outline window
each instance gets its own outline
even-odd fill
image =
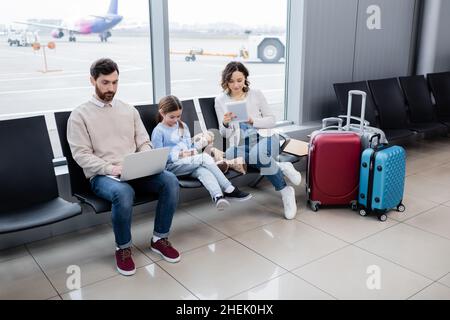
[[[244,63],[249,70],[251,87],[261,89],[278,120],[284,120],[285,72],[285,57],[287,4],[287,0],[230,0],[226,1],[214,0],[169,0],[168,16],[169,14],[171,89],[172,93],[182,99],[197,96],[215,96],[222,92],[220,85],[221,72],[227,63],[233,60],[238,60]]]
[[[101,57],[108,57],[118,62],[120,73],[119,89],[115,97],[129,103],[153,103],[151,78],[150,36],[148,0],[134,0],[131,6],[124,1],[110,0],[100,0],[96,1],[84,0],[75,1],[67,0],[42,0],[38,1],[16,0],[8,3],[8,8],[0,11],[0,109],[0,118],[23,117],[38,114],[46,114],[47,124],[54,151],[55,157],[61,157],[62,153],[52,113],[56,110],[73,109],[90,98],[94,91],[89,81],[89,69],[92,62]],[[35,42],[40,42],[40,49],[35,51],[31,45]],[[49,48],[51,42],[55,44],[54,49]]]
[[[92,62],[101,57],[110,57],[118,63],[120,71],[120,83],[117,98],[130,103],[152,101],[148,0],[134,0],[131,6],[124,1],[110,0],[92,1],[88,0],[70,1],[43,0],[39,1],[17,0],[8,3],[8,8],[0,12],[0,60],[2,66],[0,70],[0,115],[68,109],[72,109],[89,99],[94,90],[89,82],[89,68]],[[55,43],[55,49],[45,47],[46,65],[44,61],[44,48],[50,41]],[[41,45],[40,50],[33,50],[31,44],[37,40]],[[85,34],[74,33],[69,30],[78,31]],[[20,21],[28,24],[14,23]]]

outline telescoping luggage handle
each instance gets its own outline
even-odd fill
[[[331,129],[338,129],[339,131],[342,130],[343,119],[335,117],[329,117],[331,118],[326,118],[322,119],[322,131],[328,130]],[[327,125],[330,123],[337,123],[337,125],[331,126]]]
[[[376,137],[378,141],[377,145],[376,145],[378,150],[388,147],[388,144],[386,143],[381,143],[381,134],[379,133],[375,133],[377,134],[372,135],[369,140],[369,148],[374,148],[373,146],[373,142]]]
[[[359,128],[360,126],[360,132],[363,133],[364,131],[364,126],[367,125],[365,119],[365,112],[367,95],[366,92],[358,90],[350,90],[348,93],[348,98],[347,117],[346,127],[348,131],[351,125],[351,119],[359,121],[360,123]],[[352,99],[353,95],[359,95],[362,97],[361,110],[361,116],[360,118],[351,116],[352,103]]]

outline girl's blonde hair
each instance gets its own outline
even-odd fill
[[[157,115],[157,121],[160,122],[164,119],[160,113],[165,114],[183,109],[182,105],[180,101],[177,97],[172,95],[170,95],[163,97],[159,102],[159,111]],[[182,134],[184,130],[184,128],[183,121],[179,120],[178,121],[179,127],[181,131]]]

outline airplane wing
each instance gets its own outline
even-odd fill
[[[109,23],[113,20],[110,17],[106,16],[105,16],[89,15],[89,16],[97,19],[101,19],[107,23]]]
[[[79,31],[75,29],[69,28],[64,26],[58,25],[44,24],[31,22],[15,21],[13,22],[15,23],[29,25],[36,26],[44,28],[55,29],[65,30],[74,33],[79,33]]]
[[[95,18],[104,19],[105,20],[109,18],[105,16],[90,15],[88,15]]]

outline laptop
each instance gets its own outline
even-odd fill
[[[135,179],[160,173],[165,169],[169,154],[170,148],[158,148],[150,150],[147,151],[139,152],[127,155],[124,160],[122,166],[122,174],[119,176],[113,176],[109,175],[107,176],[118,181],[126,181]]]

